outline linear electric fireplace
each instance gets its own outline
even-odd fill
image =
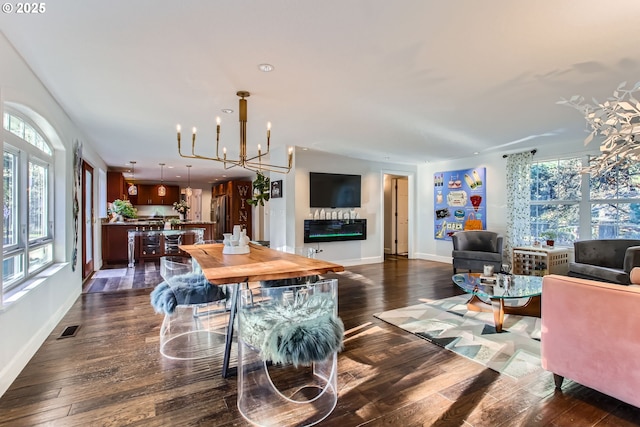
[[[358,240],[366,240],[366,219],[345,219],[343,220],[304,220],[304,243],[341,241]]]

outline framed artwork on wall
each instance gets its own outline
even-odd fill
[[[451,240],[451,235],[457,231],[464,230],[481,230],[486,229],[486,168],[475,168],[463,170],[439,172],[434,175],[434,238],[438,240]]]
[[[271,184],[271,192],[270,197],[273,198],[281,198],[282,196],[282,180],[278,180],[276,181],[272,181]]]

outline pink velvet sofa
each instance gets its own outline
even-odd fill
[[[564,377],[640,408],[640,287],[611,284],[584,279],[554,275],[548,275],[543,278],[541,317],[541,349],[542,367],[554,374],[556,386],[560,390]]]

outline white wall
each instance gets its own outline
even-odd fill
[[[47,276],[35,281],[22,297],[1,307],[0,314],[0,395],[2,395],[81,293],[82,281],[80,259],[74,273],[70,264],[74,241],[72,212],[73,160],[73,143],[77,140],[83,143],[83,158],[97,170],[106,170],[106,165],[99,159],[88,140],[73,124],[67,115],[14,49],[2,33],[0,33],[0,108],[7,103],[33,118],[53,144],[55,149],[54,206],[55,259],[57,266],[49,271]],[[95,238],[94,254],[99,258],[101,241]],[[97,209],[98,179],[94,179],[94,189]]]
[[[395,173],[405,175],[416,175],[416,166],[371,162],[345,157],[318,151],[297,148],[294,157],[295,170],[287,175],[272,174],[270,179],[283,179],[283,197],[278,199],[270,199],[268,209],[271,247],[292,250],[301,247],[311,247],[323,251],[317,254],[318,258],[346,265],[364,264],[384,261],[384,257],[383,178],[385,173]],[[362,178],[362,207],[355,209],[362,219],[367,219],[367,239],[362,241],[331,242],[305,245],[303,232],[305,219],[313,212],[309,205],[309,172],[360,174]]]
[[[434,235],[434,193],[433,178],[435,173],[445,171],[473,168],[486,167],[486,175],[487,229],[506,234],[507,213],[506,182],[506,169],[507,159],[502,157],[502,153],[486,154],[459,160],[426,164],[418,166],[418,220],[416,257],[431,260],[451,263],[452,242],[448,240],[435,240]],[[533,160],[538,161],[579,156],[597,153],[597,146],[585,148],[582,140],[578,141],[566,141],[556,144],[548,144],[538,148]],[[528,151],[535,147],[522,149]]]

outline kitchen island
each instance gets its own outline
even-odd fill
[[[163,256],[185,255],[179,246],[184,244],[191,245],[204,242],[204,228],[189,228],[187,229],[170,229],[140,230],[132,229],[128,230],[128,267],[134,267],[136,260],[144,261],[148,259],[158,259]]]
[[[102,223],[102,260],[104,265],[116,266],[125,263],[129,263],[128,248],[128,234],[129,230],[140,231],[160,231],[166,228],[166,223],[162,219],[156,220],[149,219],[144,221],[108,222]],[[213,223],[207,222],[182,222],[171,227],[175,229],[183,229],[187,230],[195,228],[204,230],[203,240],[211,240]]]

